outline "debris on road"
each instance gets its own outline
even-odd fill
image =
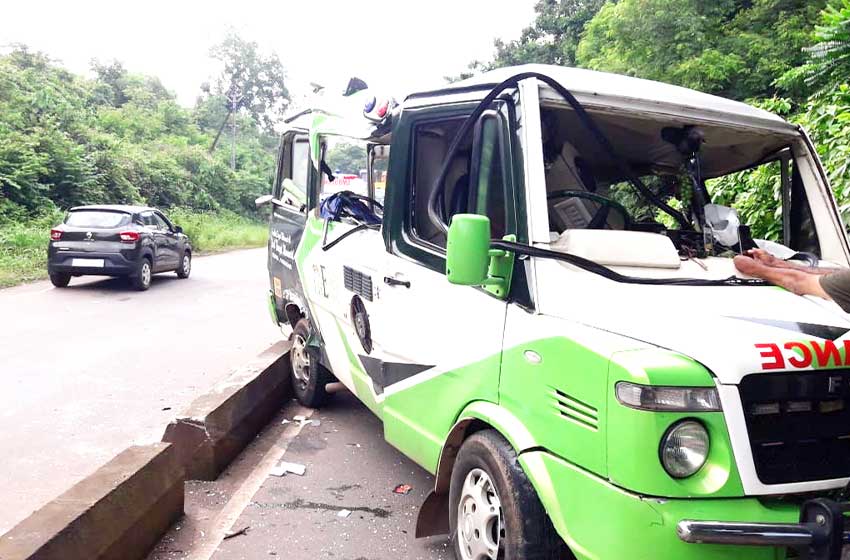
[[[291,420],[287,419],[283,419],[281,423],[283,425],[293,422],[298,423],[301,428],[307,425],[312,425],[317,427],[321,425],[321,421],[306,418],[304,415],[295,415]]]
[[[341,518],[346,518],[350,516],[352,512],[352,511],[347,509],[343,509],[339,511],[338,510],[337,516]]]
[[[227,540],[241,535],[247,535],[248,529],[251,527],[246,526],[236,531],[226,533],[223,538],[223,540]]]
[[[393,493],[397,494],[406,495],[412,490],[412,486],[411,486],[407,484],[399,484],[393,489]]]
[[[281,462],[268,473],[273,476],[281,477],[289,473],[295,474],[301,476],[305,474],[306,470],[306,466],[297,463]]]

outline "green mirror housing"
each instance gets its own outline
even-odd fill
[[[502,299],[506,298],[509,291],[514,262],[514,253],[496,249],[490,249],[490,221],[488,217],[476,214],[455,214],[452,219],[448,232],[447,245],[446,274],[449,283],[472,286],[481,286],[494,295]],[[516,241],[515,235],[506,235],[505,240]]]
[[[446,276],[450,283],[462,285],[481,285],[486,283],[489,263],[490,231],[490,221],[488,217],[475,214],[456,214],[452,218],[448,232],[447,243]]]

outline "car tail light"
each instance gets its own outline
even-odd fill
[[[121,242],[128,243],[133,243],[139,240],[140,236],[139,232],[131,231],[121,232],[119,235]]]
[[[62,235],[62,231],[58,229],[51,229],[50,235],[50,239],[54,241],[57,241],[61,239]]]

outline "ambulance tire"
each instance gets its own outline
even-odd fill
[[[306,342],[309,338],[310,329],[309,322],[306,318],[302,318],[297,323],[290,337],[293,344],[290,356],[290,361],[292,368],[292,388],[297,400],[304,406],[311,408],[319,408],[327,402],[329,395],[326,389],[326,385],[334,380],[333,374],[311,356],[306,354]]]
[[[491,557],[509,560],[549,560],[575,558],[555,530],[531,483],[525,474],[511,445],[496,430],[481,430],[466,439],[459,450],[452,472],[449,495],[450,534],[456,558],[462,560],[479,556],[481,551],[479,539],[487,533],[488,543],[498,542],[498,552]],[[486,479],[482,487],[491,489],[502,509],[498,525],[479,521],[480,517],[474,515],[481,507],[481,501],[473,499],[464,489],[468,478],[479,481]],[[492,511],[491,504],[483,504]],[[487,478],[480,476],[483,471]],[[459,523],[464,523],[459,531]]]

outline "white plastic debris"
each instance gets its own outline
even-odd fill
[[[292,420],[293,422],[297,422],[301,428],[307,425],[311,424],[315,426],[320,426],[320,420],[312,420],[307,418],[303,415],[295,415]],[[285,424],[289,421],[284,421]]]
[[[305,474],[306,470],[305,466],[300,464],[287,462],[281,462],[268,473],[272,476],[282,477],[289,473],[295,474],[301,476]]]
[[[337,516],[341,518],[346,518],[350,516],[352,512],[350,512],[352,511],[347,509],[343,509],[339,511],[338,510]]]

